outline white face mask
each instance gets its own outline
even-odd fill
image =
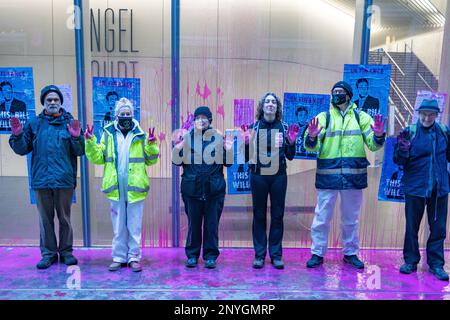
[[[203,130],[208,128],[210,124],[209,120],[205,118],[199,118],[195,119],[195,125],[196,129],[201,130]]]

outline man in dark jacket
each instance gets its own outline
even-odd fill
[[[77,264],[77,260],[73,255],[73,233],[70,221],[71,204],[74,190],[76,186],[77,164],[77,156],[84,155],[84,139],[81,134],[81,127],[79,121],[73,119],[72,115],[64,110],[61,106],[63,102],[63,96],[58,87],[50,85],[42,89],[40,99],[44,109],[40,115],[28,121],[24,128],[17,118],[10,118],[12,134],[9,140],[9,144],[16,154],[21,155],[32,153],[31,164],[31,187],[35,192],[40,221],[40,247],[42,258],[37,265],[37,269],[46,269],[58,261],[58,252],[60,261],[68,265]],[[54,221],[55,209],[59,220],[59,247],[57,243],[54,228]]]
[[[400,273],[409,274],[417,270],[417,265],[420,260],[420,256],[418,240],[418,233],[425,207],[427,208],[428,223],[430,228],[430,234],[427,244],[427,262],[431,273],[441,280],[448,281],[449,277],[444,268],[444,243],[446,236],[446,227],[448,206],[449,176],[447,165],[450,158],[449,132],[446,126],[435,121],[439,112],[437,100],[424,100],[419,108],[419,120],[417,124],[411,125],[403,130],[398,137],[398,141],[395,147],[394,156],[394,162],[404,168],[404,174],[402,180],[402,185],[405,195],[406,231],[403,251],[405,263],[400,269]]]
[[[181,192],[184,203],[189,225],[185,250],[187,258],[186,266],[190,268],[197,266],[203,240],[203,257],[206,267],[212,269],[216,267],[216,261],[219,255],[218,242],[218,227],[221,214],[223,209],[226,187],[223,171],[224,166],[231,166],[233,158],[232,149],[233,141],[225,140],[216,130],[211,128],[212,114],[209,108],[204,105],[196,109],[194,114],[195,126],[180,139],[175,141],[172,158],[173,163],[183,167],[181,186]],[[202,221],[204,225],[202,236]],[[187,123],[183,127],[190,127]],[[227,158],[232,161],[227,163]]]

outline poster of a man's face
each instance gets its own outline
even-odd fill
[[[361,78],[356,81],[356,86],[358,93],[357,101],[355,99],[355,103],[358,107],[358,109],[367,113],[373,117],[380,112],[380,106],[379,99],[369,95],[369,82],[367,78]]]
[[[298,106],[296,110],[296,114],[297,120],[299,126],[304,126],[308,124],[308,111],[306,107],[304,106]]]
[[[103,126],[104,126],[109,122],[113,120],[113,116],[116,102],[119,98],[117,93],[115,91],[111,91],[107,93],[105,98],[108,108],[107,107],[108,111],[105,114]]]
[[[7,81],[2,81],[0,84],[0,90],[2,94],[3,101],[0,104],[0,111],[4,111],[9,112],[10,116],[13,116],[17,113],[21,113],[23,116],[26,112],[26,103],[14,97],[13,86],[11,82]]]

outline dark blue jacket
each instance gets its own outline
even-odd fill
[[[53,188],[51,189],[76,188],[77,162],[77,156],[84,156],[84,138],[81,134],[78,138],[73,138],[68,131],[67,126],[72,118],[71,114],[62,109],[62,116],[56,117],[45,115],[44,111],[36,117],[30,120],[25,124],[23,132],[19,136],[11,135],[9,140],[9,144],[16,154],[21,155],[32,153],[31,162],[31,188],[36,189]]]
[[[449,174],[447,168],[448,161],[450,161],[450,145],[446,140],[444,131],[436,124],[429,128],[424,128],[419,122],[416,126],[416,133],[411,142],[411,147],[409,151],[405,152],[400,150],[398,144],[395,145],[394,154],[394,162],[404,168],[404,174],[402,180],[402,184],[403,192],[408,195],[423,197],[431,197],[433,189],[436,185],[438,197],[444,196],[449,193]],[[404,129],[409,135],[410,131],[410,126]]]

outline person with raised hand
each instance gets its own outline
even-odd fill
[[[403,251],[404,263],[400,268],[400,272],[404,274],[410,274],[417,271],[417,266],[421,258],[419,249],[418,234],[425,209],[427,210],[428,222],[430,232],[426,247],[427,262],[430,272],[440,280],[448,281],[449,277],[444,268],[445,263],[444,254],[444,242],[446,238],[446,230],[448,210],[448,193],[450,192],[449,177],[447,166],[450,159],[450,132],[447,126],[436,121],[440,110],[437,100],[425,98],[418,109],[419,114],[418,122],[410,125],[400,132],[394,150],[394,162],[403,168],[404,173],[401,182],[401,186],[405,195],[405,211],[406,225]]]
[[[288,126],[288,124],[282,121],[282,104],[278,97],[273,93],[268,92],[262,97],[258,105],[255,123],[249,126],[245,125],[241,126],[241,136],[245,146],[245,154],[246,162],[249,162],[250,176],[250,185],[252,194],[253,216],[252,234],[255,254],[252,266],[256,269],[260,269],[264,267],[266,255],[268,250],[273,267],[277,269],[283,269],[285,265],[282,259],[282,243],[284,227],[284,216],[287,187],[287,160],[293,160],[296,149],[296,141],[299,131],[299,127],[295,125]],[[269,236],[267,240],[267,204],[269,196],[271,201],[270,217],[271,217]]]
[[[9,139],[9,143],[14,152],[19,155],[25,155],[31,152],[31,187],[35,194],[40,224],[40,249],[42,258],[37,265],[37,269],[46,269],[58,261],[68,265],[76,265],[78,261],[73,254],[73,229],[71,223],[71,209],[73,194],[76,187],[77,167],[77,157],[84,155],[84,138],[81,134],[81,126],[79,120],[74,120],[72,115],[63,108],[63,96],[59,88],[54,85],[48,85],[41,90],[40,101],[45,109],[36,117],[31,119],[23,126],[18,118],[11,118],[10,122],[12,134]],[[57,241],[54,224],[55,210],[59,221],[59,241]]]
[[[173,139],[172,164],[182,166],[183,170],[180,188],[186,214],[188,218],[188,230],[185,248],[186,258],[185,265],[188,269],[197,267],[201,255],[207,269],[214,269],[217,265],[217,260],[220,254],[219,247],[219,224],[224,204],[226,185],[223,172],[224,166],[228,167],[232,165],[234,138],[228,135],[224,136],[211,125],[213,120],[211,110],[206,106],[199,106],[195,111],[193,116],[188,116],[187,120],[182,125],[182,130],[175,133]],[[231,159],[231,163],[227,163],[227,159]],[[194,126],[190,125],[193,120]]]
[[[312,245],[311,250],[312,256],[307,262],[307,268],[315,268],[322,264],[327,250],[330,225],[333,215],[337,198],[340,194],[341,204],[341,237],[343,248],[344,262],[358,269],[364,268],[364,263],[358,258],[359,246],[359,220],[363,198],[363,189],[367,188],[367,168],[369,164],[366,156],[365,145],[373,152],[383,147],[385,140],[385,121],[382,115],[377,115],[373,118],[364,111],[357,111],[357,106],[351,102],[353,94],[351,86],[347,82],[341,81],[334,85],[331,91],[331,105],[329,111],[321,113],[310,121],[304,137],[304,145],[306,150],[312,152],[318,152],[315,186],[317,190],[317,203],[311,229]]]
[[[93,127],[87,126],[85,134],[86,142],[86,156],[92,163],[104,166],[102,185],[102,191],[110,201],[111,215],[114,237],[112,243],[112,262],[109,266],[109,271],[116,271],[127,265],[135,272],[142,272],[141,260],[142,256],[141,247],[144,201],[148,194],[150,187],[146,167],[157,163],[159,156],[159,149],[153,127],[147,133],[141,128],[138,122],[134,117],[134,106],[127,98],[121,98],[116,102],[115,111],[115,120],[104,127],[100,143],[97,143],[97,139],[93,132]]]

